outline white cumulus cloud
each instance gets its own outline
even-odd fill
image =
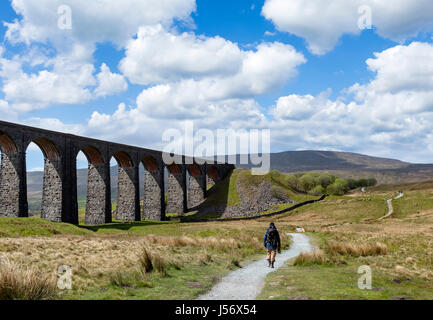
[[[378,0],[331,0],[327,1],[319,0],[266,0],[262,10],[262,15],[273,22],[278,30],[290,33],[306,39],[310,50],[315,54],[323,54],[332,49],[343,34],[360,34],[361,30],[358,23],[366,12],[359,9],[366,5],[371,13],[371,22],[380,36],[397,41],[403,41],[422,32],[431,32],[433,28],[433,2],[429,0],[413,0],[409,1],[403,0],[386,1]]]
[[[109,67],[104,63],[101,66],[101,71],[96,77],[98,82],[98,86],[94,92],[97,97],[104,97],[109,95],[118,94],[122,93],[128,89],[128,85],[126,81],[122,75],[113,73],[111,72]]]
[[[5,94],[5,99],[11,103],[17,110],[24,111],[29,111],[45,107],[54,104],[74,104],[88,102],[92,97],[89,87],[96,85],[96,81],[94,75],[94,65],[86,62],[88,56],[82,51],[87,52],[87,50],[77,44],[72,51],[65,54],[59,54],[53,58],[45,57],[41,58],[43,63],[39,70],[32,72],[28,72],[24,71],[24,66],[28,65],[23,57],[16,56],[10,60],[0,56],[0,75],[3,79],[3,83],[2,90]]]
[[[90,43],[110,41],[121,46],[125,44],[127,40],[136,34],[140,26],[161,23],[168,25],[175,19],[186,20],[190,19],[190,15],[196,8],[195,0],[124,0],[120,1],[102,0],[95,1],[81,0],[13,0],[12,5],[14,9],[22,18],[6,24],[7,30],[6,37],[13,42],[45,42],[49,40],[55,43],[64,43],[66,38],[71,40]],[[70,30],[59,28],[59,19],[63,22],[63,12],[58,9],[65,5],[70,7],[72,25]]]
[[[198,78],[206,76],[230,74],[236,73],[240,69],[243,57],[243,54],[237,45],[220,37],[199,37],[192,33],[174,34],[167,31],[160,24],[156,26],[140,28],[136,39],[131,39],[128,43],[125,57],[120,64],[120,69],[132,82],[145,85],[183,78]]]
[[[270,113],[275,117],[270,124],[273,129],[273,136],[282,149],[315,149],[332,148],[338,150],[349,150],[385,156],[392,156],[411,161],[419,161],[420,158],[433,160],[431,153],[433,142],[430,138],[433,134],[433,84],[432,79],[433,71],[430,67],[433,51],[433,44],[414,42],[406,46],[399,45],[375,54],[375,57],[366,61],[368,68],[376,73],[375,78],[365,85],[355,84],[343,95],[335,100],[331,100],[326,92],[318,96],[306,95],[290,95],[279,99]]]
[[[134,83],[145,85],[184,79],[191,79],[196,80],[205,79],[217,86],[224,81],[235,89],[250,92],[264,93],[270,87],[286,81],[296,74],[296,67],[306,61],[302,54],[296,51],[292,46],[280,43],[263,43],[257,46],[256,50],[247,51],[239,49],[238,45],[222,38],[198,36],[192,33],[175,34],[167,31],[159,25],[154,27],[141,28],[137,38],[129,41],[125,57],[120,64],[120,70]],[[241,81],[247,88],[239,88]]]

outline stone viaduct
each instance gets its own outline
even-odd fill
[[[44,156],[44,172],[41,217],[52,221],[78,224],[77,183],[76,157],[81,150],[88,159],[88,179],[85,224],[94,225],[110,223],[112,219],[110,180],[110,160],[114,157],[118,164],[118,195],[116,213],[116,219],[124,221],[155,220],[164,220],[166,212],[177,212],[182,213],[204,201],[206,196],[207,186],[224,178],[235,166],[227,164],[199,161],[193,158],[182,156],[182,163],[164,164],[162,152],[41,129],[0,121],[0,147],[2,151],[0,181],[0,217],[28,217],[26,174],[26,150],[31,141],[38,145]],[[139,186],[139,166],[141,162],[145,168],[144,186]],[[140,187],[144,188],[143,210],[140,210]],[[168,185],[165,189],[164,174],[165,167],[168,171]],[[165,202],[165,190],[167,190],[167,199]]]

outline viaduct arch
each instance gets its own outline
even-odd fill
[[[0,121],[0,139],[1,161],[0,184],[0,217],[28,217],[26,169],[26,150],[31,141],[38,145],[44,156],[44,172],[41,217],[48,220],[78,224],[77,183],[76,161],[78,153],[82,150],[88,161],[88,179],[85,224],[96,225],[112,222],[112,214],[110,178],[110,160],[114,157],[118,164],[118,195],[116,213],[116,219],[124,221],[155,220],[164,220],[168,211],[182,213],[199,204],[205,199],[207,186],[225,178],[234,167],[233,165],[208,161],[200,166],[193,158],[182,157],[182,163],[164,164],[162,152],[153,150],[115,143]],[[139,185],[139,164],[144,165],[144,186]],[[140,187],[144,194],[142,210],[140,213]],[[167,186],[165,186],[164,175],[165,169],[168,173]],[[167,200],[165,200],[165,190],[167,190]]]

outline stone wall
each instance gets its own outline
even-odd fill
[[[87,197],[86,205],[85,224],[90,225],[95,225],[107,223],[111,220],[106,214],[107,194],[107,189],[109,189],[109,179],[106,178],[108,174],[105,163],[94,164],[90,163],[88,167],[88,174]]]
[[[19,173],[22,162],[22,154],[20,153],[8,154],[2,151],[1,158],[0,190],[1,197],[0,198],[0,216],[5,217],[14,217],[27,216],[27,210],[22,210],[23,200],[27,203],[27,199],[22,199],[22,189],[21,187],[22,183],[21,179],[23,178]]]
[[[184,166],[176,166],[179,167],[179,171],[175,172],[168,170],[168,175],[167,198],[167,204],[166,213],[175,213],[182,214],[187,211],[186,196],[186,171]]]
[[[206,176],[204,175],[196,176],[190,175],[189,177],[188,198],[188,208],[193,208],[197,206],[205,200],[206,192]]]
[[[165,212],[164,181],[164,168],[161,166],[154,170],[147,170],[145,167],[144,174],[144,190],[143,205],[142,220],[165,220]]]
[[[138,187],[138,167],[123,167],[119,166],[118,173],[118,195],[116,213],[116,219],[124,221],[140,221],[139,203],[138,194],[137,195]]]
[[[41,218],[56,222],[62,222],[62,203],[63,195],[61,173],[61,160],[51,160],[45,157],[44,162],[44,168],[43,189],[41,214]]]

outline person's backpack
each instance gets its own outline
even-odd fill
[[[268,243],[275,244],[276,242],[276,229],[272,229],[268,230],[268,231],[266,235],[266,242]]]

